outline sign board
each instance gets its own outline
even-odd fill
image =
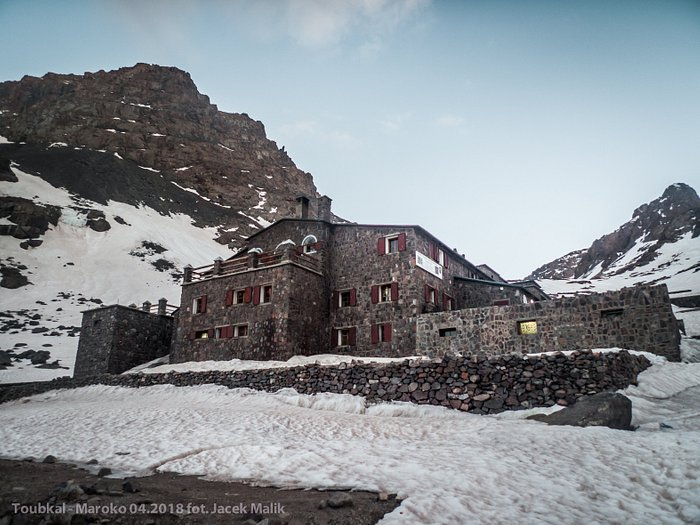
[[[438,263],[433,260],[420,252],[416,251],[416,265],[431,274],[441,279],[443,278],[443,267]]]

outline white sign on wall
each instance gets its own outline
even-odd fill
[[[443,278],[443,267],[438,263],[433,260],[420,252],[416,251],[416,265],[431,274],[441,279]]]

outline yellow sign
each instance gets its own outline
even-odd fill
[[[537,321],[520,321],[518,324],[518,330],[519,334],[523,335],[530,334],[537,334]]]

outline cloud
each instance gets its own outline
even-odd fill
[[[464,123],[464,119],[458,116],[449,114],[445,114],[435,119],[435,125],[441,127],[446,127],[451,128],[458,127]]]
[[[393,31],[401,24],[427,6],[431,0],[287,0],[286,17],[287,30],[290,36],[302,46],[314,48],[323,47],[330,47],[338,44],[355,31],[361,31],[370,37],[362,45],[363,53],[376,50],[380,43],[381,36]]]
[[[386,116],[386,117],[379,121],[380,126],[381,126],[387,131],[391,132],[400,130],[404,125],[405,123],[409,121],[412,116],[412,112],[404,112],[402,113],[398,113]]]

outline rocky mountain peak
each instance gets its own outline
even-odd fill
[[[677,183],[666,188],[661,197],[640,206],[634,211],[632,219],[613,232],[599,238],[588,248],[570,253],[537,269],[527,277],[531,279],[549,279],[596,278],[605,275],[617,275],[629,272],[647,265],[656,259],[662,247],[675,243],[688,234],[692,238],[700,237],[700,199],[693,188],[683,183]]]
[[[80,75],[48,73],[41,78],[26,76],[20,80],[0,83],[0,134],[14,144],[10,147],[6,144],[0,155],[17,163],[30,172],[39,172],[51,183],[100,202],[109,199],[130,203],[145,203],[163,212],[188,210],[201,225],[220,226],[220,242],[235,241],[280,218],[293,215],[297,195],[318,196],[311,175],[298,169],[284,150],[266,136],[264,125],[245,114],[221,112],[199,91],[188,73],[177,68],[139,63],[134,66]],[[179,206],[194,196],[200,201],[193,206]],[[108,188],[99,195],[94,195],[96,182]],[[145,180],[154,177],[156,172],[168,185]],[[143,186],[158,185],[156,197]],[[129,185],[120,180],[129,173]]]

